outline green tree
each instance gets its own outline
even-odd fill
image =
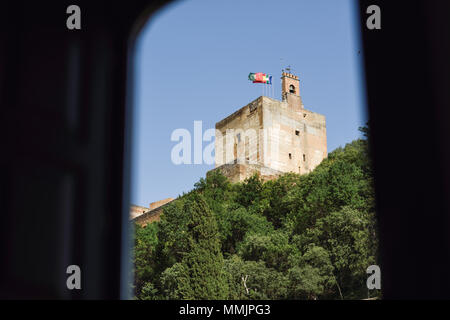
[[[138,296],[145,284],[153,278],[157,264],[158,263],[155,258],[155,253],[158,242],[157,232],[158,232],[158,223],[153,223],[144,228],[139,225],[135,224],[135,234],[133,256],[133,260],[135,280],[134,283],[135,291]]]
[[[142,300],[159,300],[160,298],[159,294],[158,296],[158,291],[155,287],[151,282],[146,282],[142,288],[140,293],[139,295],[139,299]]]
[[[268,268],[263,261],[246,261],[236,255],[234,255],[225,260],[225,269],[228,275],[229,294],[228,299],[241,300],[253,299],[258,300],[265,300],[269,299],[274,300],[287,298],[288,279],[286,275],[272,268]]]
[[[202,178],[195,185],[195,189],[203,195],[207,203],[209,208],[215,213],[222,212],[230,201],[234,196],[234,192],[231,184],[227,178],[218,170],[207,173],[206,179]]]
[[[264,216],[254,213],[249,213],[247,209],[240,207],[236,209],[219,213],[218,217],[218,221],[222,244],[222,251],[227,254],[232,254],[236,253],[238,244],[243,241],[246,234],[251,233],[267,234],[273,231],[273,226]]]
[[[153,223],[144,228],[136,227],[135,250],[135,284],[137,298],[146,299],[358,299],[367,297],[365,269],[372,264],[377,264],[378,258],[377,251],[378,245],[373,184],[373,173],[366,139],[359,139],[333,151],[310,173],[303,175],[289,173],[265,183],[257,174],[240,183],[232,184],[218,171],[212,172],[195,184],[195,190],[181,196],[165,208],[159,223]],[[367,128],[361,128],[366,138],[370,133]]]
[[[300,246],[304,248],[314,244],[322,247],[328,252],[334,271],[335,278],[342,295],[346,298],[360,298],[365,296],[367,289],[363,285],[367,276],[365,272],[366,268],[370,265],[375,264],[375,251],[372,245],[369,225],[372,220],[371,216],[349,207],[345,207],[337,212],[333,212],[326,216],[317,220],[315,226],[306,230],[300,237]]]
[[[169,298],[186,299],[224,299],[228,294],[226,278],[223,268],[223,259],[221,251],[217,224],[214,216],[209,209],[203,197],[199,194],[195,192],[186,196],[183,209],[184,215],[188,217],[187,230],[187,249],[183,254],[181,262],[164,271],[163,279],[164,289]]]
[[[262,260],[266,263],[267,267],[273,268],[279,271],[286,271],[288,267],[288,260],[291,253],[292,253],[293,247],[289,242],[289,235],[285,232],[281,230],[278,230],[267,234],[248,234],[239,246],[239,254],[244,260],[258,261]]]
[[[235,185],[236,191],[236,202],[243,207],[248,208],[257,203],[261,200],[261,195],[263,188],[263,182],[258,174],[254,174],[254,175],[248,178],[244,182]]]
[[[310,299],[315,300],[321,297],[326,296],[333,292],[333,288],[336,283],[333,273],[333,268],[328,251],[321,247],[316,246],[313,244],[308,246],[303,254],[297,252],[290,257],[291,263],[293,266],[288,270],[289,286],[288,292],[289,294],[289,299]]]
[[[267,204],[264,209],[263,213],[272,224],[276,228],[280,228],[284,223],[287,215],[289,211],[289,202],[285,200],[288,192],[297,186],[300,180],[300,176],[292,173],[288,173],[275,180],[270,180],[263,185],[262,198],[266,200]]]
[[[183,208],[185,203],[185,198],[182,197],[174,201],[165,207],[159,223],[158,234],[158,243],[156,255],[156,259],[158,259],[158,263],[157,274],[158,276],[167,268],[178,262],[180,262],[183,257],[183,253],[188,250],[188,227],[189,217]]]

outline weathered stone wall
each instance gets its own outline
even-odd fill
[[[130,206],[130,211],[129,215],[130,219],[133,219],[141,215],[150,210],[149,208],[141,206],[133,205]]]
[[[150,210],[153,210],[165,204],[174,200],[174,198],[167,198],[165,199],[150,203]]]
[[[260,147],[259,132],[262,127],[262,96],[216,124],[215,160],[215,167],[225,164],[236,163],[258,163],[260,160]]]
[[[171,201],[164,204],[137,217],[131,220],[134,222],[140,225],[145,227],[148,223],[151,223],[155,221],[160,221],[160,216],[163,212],[164,208],[168,205],[174,200],[172,199]]]
[[[219,170],[224,176],[228,177],[231,182],[235,183],[243,181],[256,173],[258,173],[264,181],[271,180],[276,178],[283,174],[283,172],[277,171],[267,167],[257,164],[237,164],[226,164],[212,170],[207,173],[207,175],[214,171]]]
[[[168,198],[151,203],[149,208],[141,206],[133,205],[130,206],[130,219],[141,224],[146,224],[155,221],[159,221],[159,216],[162,212],[162,207],[167,204],[173,201],[173,198]]]
[[[295,110],[288,103],[264,97],[263,102],[263,127],[266,128],[267,136],[264,143],[263,164],[266,166],[282,172],[293,172],[302,174],[312,171],[327,155],[326,125],[324,116],[310,111],[303,108]]]

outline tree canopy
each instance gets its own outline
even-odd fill
[[[275,180],[264,182],[257,174],[241,183],[232,184],[219,172],[213,171],[197,183],[192,191],[181,196],[165,208],[160,221],[149,224],[145,229],[136,225],[134,253],[135,278],[134,285],[136,299],[360,299],[368,297],[366,267],[377,263],[377,237],[372,170],[365,139],[360,139],[335,150],[311,173],[303,175],[288,173]],[[363,131],[368,136],[367,127]]]

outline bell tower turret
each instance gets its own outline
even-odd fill
[[[303,105],[300,94],[300,84],[299,77],[288,72],[283,71],[281,79],[282,81],[282,101],[286,101],[292,109],[299,111],[299,110],[303,109]]]

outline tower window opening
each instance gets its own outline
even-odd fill
[[[239,132],[237,135],[237,141],[240,142],[241,142],[241,135]]]
[[[296,92],[295,93],[295,89],[294,85],[290,85],[289,88],[289,92],[295,94]]]
[[[307,155],[303,154],[303,161],[306,161],[306,156]]]
[[[299,130],[295,130],[295,135],[298,136],[299,136],[300,132]]]
[[[289,153],[289,159],[292,159],[292,155],[293,154]]]

